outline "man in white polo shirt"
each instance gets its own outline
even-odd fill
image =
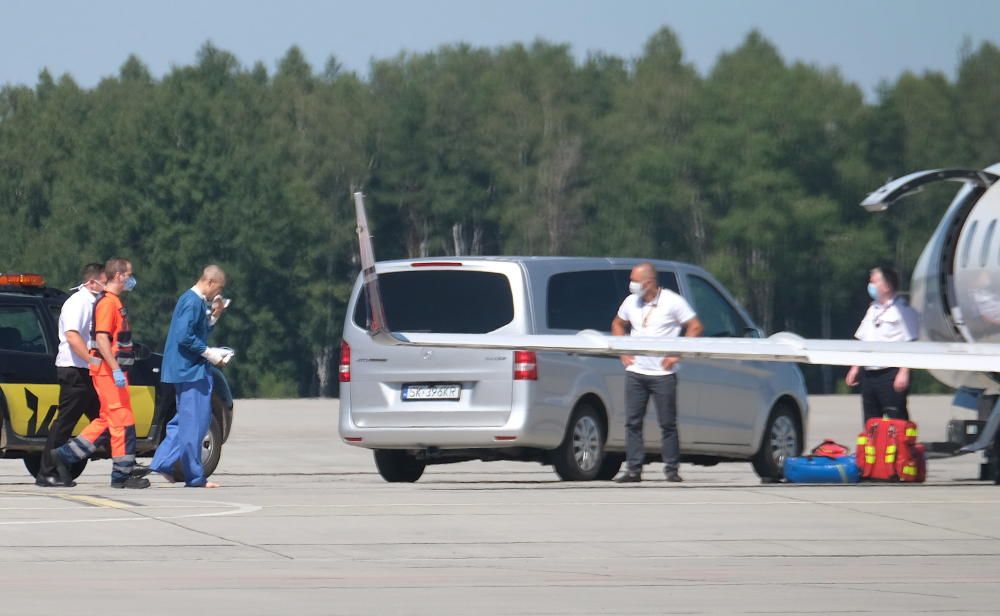
[[[90,362],[101,362],[90,355],[93,309],[96,297],[102,290],[107,280],[102,263],[91,263],[84,267],[81,274],[82,283],[77,291],[65,301],[61,309],[58,325],[59,345],[55,363],[60,390],[59,411],[49,430],[36,481],[37,485],[44,487],[72,487],[76,482],[63,482],[58,476],[49,452],[68,441],[77,422],[84,413],[92,420],[98,416],[100,404],[89,373]]]
[[[918,338],[919,330],[919,315],[898,294],[899,277],[897,271],[887,267],[877,267],[870,271],[868,294],[873,299],[854,337],[865,342],[891,342],[912,341]],[[864,422],[872,418],[887,416],[892,419],[908,419],[907,398],[910,386],[910,371],[906,368],[871,366],[867,367],[851,366],[845,380],[846,384],[851,387],[861,384]]]
[[[661,451],[666,479],[669,483],[683,481],[678,473],[679,457],[679,441],[676,423],[677,411],[677,378],[675,373],[679,358],[658,356],[620,356],[627,373],[625,389],[627,465],[626,472],[615,481],[621,483],[641,482],[641,471],[645,458],[642,429],[649,399],[653,398],[661,431]],[[697,337],[704,329],[695,312],[683,297],[659,285],[655,268],[651,263],[641,263],[633,268],[630,275],[629,296],[625,299],[612,323],[612,335],[623,336],[630,330],[632,336],[656,337],[678,337],[684,327],[688,337]]]

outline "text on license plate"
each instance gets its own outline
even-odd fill
[[[461,386],[457,384],[436,384],[432,385],[420,384],[414,384],[412,385],[404,385],[402,389],[402,398],[404,401],[421,400],[460,400]]]

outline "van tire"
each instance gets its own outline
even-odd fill
[[[417,481],[423,474],[426,464],[405,451],[401,450],[373,450],[376,467],[381,477],[387,482],[412,483]]]
[[[204,474],[206,478],[211,476],[216,470],[221,459],[221,453],[223,442],[223,433],[222,428],[216,416],[212,416],[209,429],[203,440],[201,452]]]
[[[31,475],[36,478],[40,469],[41,459],[41,452],[33,452],[25,455],[23,462],[26,468]],[[68,466],[72,480],[78,478],[83,472],[87,465],[88,460],[84,459]]]
[[[803,449],[803,437],[801,423],[797,413],[789,404],[781,402],[773,408],[766,424],[760,447],[752,460],[753,468],[763,482],[776,482],[783,479],[784,460],[790,457],[800,456]]]
[[[595,479],[603,481],[609,481],[614,479],[620,471],[621,467],[625,460],[625,455],[620,453],[605,453],[600,469]]]
[[[604,449],[605,437],[603,424],[597,410],[588,403],[580,403],[571,417],[563,442],[553,453],[552,462],[558,476],[565,481],[588,481],[597,479],[604,461]]]

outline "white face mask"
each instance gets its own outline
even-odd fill
[[[629,290],[630,294],[637,295],[641,295],[643,291],[641,282],[630,281],[629,286]]]

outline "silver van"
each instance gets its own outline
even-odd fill
[[[344,324],[340,363],[341,397],[339,431],[345,443],[371,449],[380,475],[389,482],[418,481],[427,465],[473,460],[522,460],[551,464],[563,480],[611,480],[619,470],[625,458],[624,370],[618,358],[535,352],[381,346],[371,341],[366,330],[369,314],[360,276],[355,284]],[[574,333],[586,329],[609,332],[611,322],[626,294],[633,259],[553,257],[459,257],[380,262],[376,265],[387,322],[394,332],[535,334]],[[808,409],[804,381],[797,365],[761,361],[684,359],[678,372],[678,425],[682,462],[713,465],[721,461],[749,461],[764,482],[781,479],[784,458],[801,454]],[[654,260],[661,286],[682,294],[692,304],[705,328],[704,336],[742,337],[763,335],[747,314],[714,277],[692,264]],[[643,428],[649,460],[659,459],[660,430],[651,411]]]

